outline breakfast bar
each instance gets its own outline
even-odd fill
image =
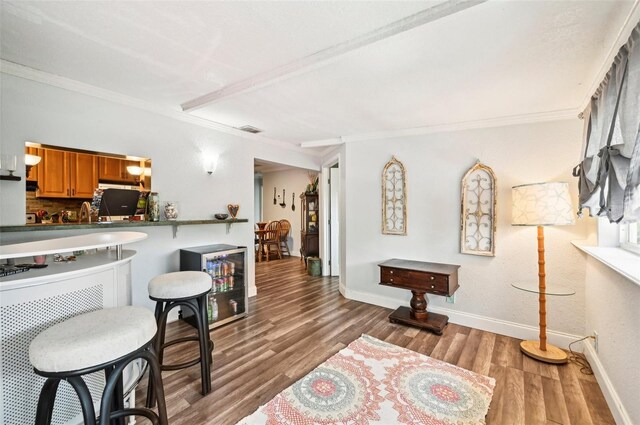
[[[123,250],[121,246],[147,239],[147,233],[126,231],[97,233],[1,246],[0,251],[0,260],[6,260],[10,264],[32,263],[32,256],[48,256],[46,267],[31,268],[27,271],[0,277],[0,314],[2,318],[1,347],[2,351],[0,385],[3,389],[3,408],[0,412],[0,423],[26,423],[34,416],[38,393],[45,379],[33,373],[28,354],[29,345],[35,336],[48,327],[81,313],[111,307],[131,305],[131,261],[137,252],[130,250]],[[59,423],[73,423],[80,412],[77,400],[70,388],[61,388],[56,404],[66,405],[58,411],[64,412]],[[87,383],[96,400],[103,384],[103,377],[96,375]],[[54,252],[67,261],[53,262]],[[69,260],[75,252],[74,261]],[[132,379],[134,373],[127,375]]]

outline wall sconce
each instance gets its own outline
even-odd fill
[[[25,154],[25,159],[26,175],[28,176],[33,166],[35,166],[40,163],[42,158],[40,156],[29,154]]]
[[[143,176],[149,176],[150,174],[150,170],[145,167],[131,165],[126,167],[128,173],[131,175],[135,176],[135,182],[143,187],[145,186],[144,183]]]
[[[12,155],[4,154],[0,156],[0,170],[5,170],[9,172],[9,175],[0,175],[0,180],[19,181],[21,180],[21,177],[12,175],[17,169],[17,155]]]
[[[143,174],[144,172],[144,168],[137,166],[127,166],[127,172],[132,175],[137,176],[139,176]]]
[[[203,162],[204,168],[207,173],[207,174],[211,175],[216,171],[218,163],[219,157],[218,155],[213,154],[203,155]]]

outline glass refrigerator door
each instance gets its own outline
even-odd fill
[[[244,264],[244,251],[221,254],[217,253],[213,254],[206,254],[202,256],[203,263],[202,268],[212,277],[212,289],[208,297],[208,318],[209,324],[221,324],[232,320],[236,317],[242,315],[246,312],[246,288]]]

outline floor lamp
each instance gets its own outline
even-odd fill
[[[512,191],[513,200],[512,219],[512,224],[520,226],[537,226],[538,238],[538,277],[539,311],[540,341],[524,341],[519,345],[524,354],[541,361],[551,363],[564,363],[568,360],[566,353],[559,348],[547,343],[546,332],[546,298],[547,294],[544,249],[544,226],[557,225],[569,225],[574,224],[574,213],[567,183],[551,182],[513,186]]]

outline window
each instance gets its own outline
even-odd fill
[[[624,223],[619,224],[620,232],[620,244],[621,248],[640,254],[640,223],[636,221],[632,222]]]

